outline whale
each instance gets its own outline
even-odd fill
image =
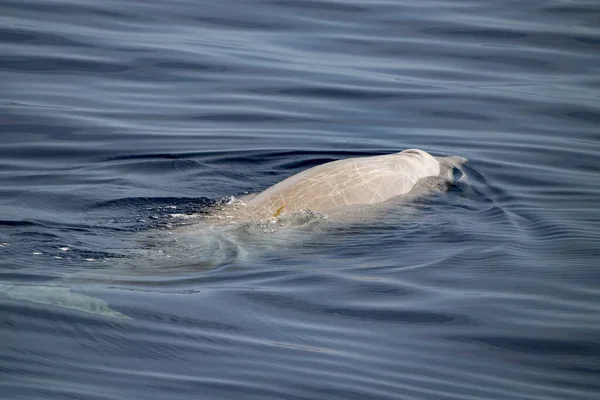
[[[140,254],[139,264],[160,264],[166,272],[172,271],[167,265],[189,258],[202,260],[202,264],[196,263],[194,269],[201,265],[208,269],[236,262],[242,262],[255,253],[268,252],[300,243],[305,239],[326,230],[328,225],[347,226],[359,220],[371,221],[377,215],[367,212],[391,201],[390,208],[395,206],[394,199],[409,200],[445,188],[453,181],[455,169],[460,170],[467,159],[459,156],[434,156],[420,149],[408,149],[398,153],[343,159],[326,163],[307,169],[289,177],[260,192],[229,201],[200,216],[198,222],[177,227],[165,232],[147,232],[154,242],[150,247],[159,249],[157,253]],[[136,268],[125,265],[109,274],[84,272],[52,282],[31,285],[0,282],[0,300],[24,301],[58,307],[115,319],[129,319],[130,317],[110,307],[105,301],[85,294],[86,282],[110,286],[122,279],[126,281],[135,278]],[[342,210],[353,210],[346,214]]]

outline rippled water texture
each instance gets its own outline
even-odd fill
[[[0,397],[8,399],[536,399],[597,399],[600,395],[600,228],[600,93],[600,4],[596,1],[523,1],[261,0],[251,1],[1,0],[0,19]],[[340,221],[312,213],[247,224],[226,224],[213,213],[232,197],[259,191],[299,171],[333,160],[395,152],[419,147],[433,154],[466,156],[466,180],[455,183],[448,191]]]

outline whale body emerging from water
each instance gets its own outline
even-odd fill
[[[326,213],[341,207],[381,203],[392,198],[414,194],[421,188],[424,181],[431,178],[439,178],[447,182],[452,180],[453,168],[460,168],[467,160],[459,156],[435,157],[420,149],[408,149],[398,153],[368,157],[351,158],[331,162],[308,169],[290,177],[254,196],[250,196],[243,200],[250,215],[260,218],[276,217],[282,214],[302,210],[307,210]]]

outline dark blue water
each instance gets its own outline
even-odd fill
[[[597,399],[600,395],[600,178],[600,6],[597,1],[575,0],[534,1],[272,0],[253,1],[3,0],[0,4],[0,393],[1,399]],[[467,181],[381,215],[343,223],[314,218],[300,225],[244,226],[221,233],[208,231],[203,218],[223,199],[261,190],[308,167],[343,158],[390,153],[415,146],[434,154],[467,156]],[[196,233],[182,235],[181,224]]]

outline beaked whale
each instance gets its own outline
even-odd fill
[[[317,222],[323,217],[328,217],[348,208],[352,209],[350,215],[342,213],[338,219],[342,224],[353,221],[353,217],[369,220],[365,207],[374,210],[375,206],[397,198],[408,199],[426,194],[436,189],[443,189],[452,181],[454,168],[460,168],[467,160],[459,156],[435,157],[422,150],[409,149],[394,154],[344,159],[327,163],[305,170],[282,181],[255,195],[249,195],[232,204],[225,204],[203,216],[203,223],[184,226],[168,232],[175,235],[181,244],[173,250],[174,255],[179,251],[209,258],[203,265],[215,267],[231,261],[230,253],[237,259],[243,259],[254,250],[270,246],[278,248],[302,238],[302,233],[294,235],[295,229],[310,221]],[[56,306],[113,318],[126,319],[130,317],[110,308],[103,300],[72,291],[81,282],[91,281],[97,283],[119,278],[114,271],[109,276],[86,273],[41,285],[0,283],[0,297]],[[282,230],[285,235],[281,236],[267,234],[274,223],[279,223],[288,228]],[[364,207],[357,212],[353,207]],[[287,218],[291,224],[285,224]]]

